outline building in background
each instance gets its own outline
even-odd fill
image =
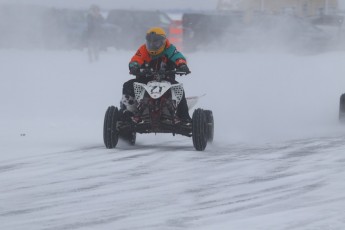
[[[251,14],[259,12],[269,13],[274,14],[283,14],[285,13],[292,14],[303,17],[307,17],[318,16],[322,15],[335,14],[338,10],[338,0],[219,0],[218,2],[217,9],[221,11],[227,11],[238,10],[243,11],[247,14]]]

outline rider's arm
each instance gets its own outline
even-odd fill
[[[135,75],[138,77],[138,74],[141,66],[145,63],[149,62],[150,60],[150,58],[145,45],[142,45],[131,59],[130,63],[129,64],[129,68],[130,74]]]
[[[176,66],[180,66],[182,64],[187,64],[187,63],[186,59],[182,53],[178,51],[176,47],[167,40],[167,46],[166,51],[165,51],[168,58],[170,60],[175,63]]]
[[[175,46],[168,41],[167,40],[167,45],[166,54],[169,59],[174,63],[175,63],[176,69],[180,72],[187,74],[191,73],[187,65],[187,63],[186,59],[182,53],[177,50]]]
[[[139,66],[143,65],[144,63],[148,63],[152,60],[151,59],[147,50],[145,44],[139,48],[135,54],[131,59],[130,63],[135,62],[139,64]]]

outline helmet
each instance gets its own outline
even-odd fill
[[[156,56],[162,53],[165,47],[166,43],[166,35],[165,31],[161,28],[157,27],[153,27],[148,30],[146,34],[146,47],[150,55],[155,56]]]

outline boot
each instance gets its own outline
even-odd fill
[[[133,96],[123,94],[120,104],[121,109],[123,117],[123,120],[130,121],[132,117],[136,114],[137,114],[137,103]]]
[[[184,96],[183,97],[180,102],[177,109],[177,115],[181,122],[188,124],[192,122],[192,120],[190,116],[188,111],[188,107],[187,102]]]

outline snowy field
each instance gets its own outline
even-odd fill
[[[138,134],[136,147],[120,143],[116,149],[109,150],[104,147],[102,134],[104,114],[109,105],[118,106],[121,97],[122,83],[129,79],[128,62],[134,52],[118,51],[114,50],[101,54],[101,60],[97,63],[88,64],[86,51],[32,51],[0,50],[0,117],[0,229],[13,230],[70,230],[74,229],[169,230],[181,229],[204,230],[222,229],[227,230],[345,230],[345,181],[345,128],[337,123],[339,96],[345,92],[345,52],[333,52],[310,56],[302,56],[279,53],[186,53],[192,74],[176,79],[184,84],[187,96],[205,95],[194,108],[212,109],[215,121],[215,140],[203,153],[194,150],[191,138],[164,134]]]

